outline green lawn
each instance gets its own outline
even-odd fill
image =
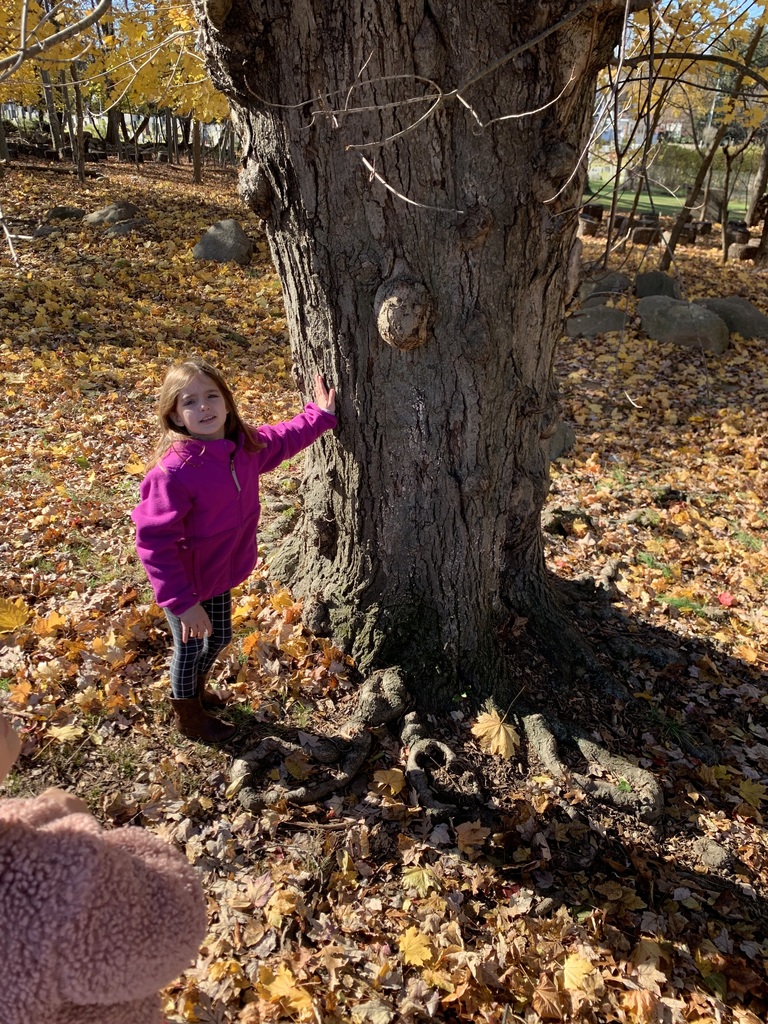
[[[645,191],[639,200],[638,209],[639,213],[656,212],[664,216],[674,216],[682,207],[684,200],[684,196],[675,197],[666,192],[652,193],[650,197]],[[599,203],[608,209],[611,203],[612,193],[611,185],[607,183],[601,187],[599,182],[594,182],[595,193],[591,196],[584,194],[583,203]],[[729,207],[729,215],[732,219],[745,216],[746,208],[743,199],[735,198]],[[634,198],[634,191],[622,191],[619,195],[618,210],[627,210],[631,208]]]

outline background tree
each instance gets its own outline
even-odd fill
[[[575,608],[545,570],[539,517],[548,486],[549,440],[559,419],[553,355],[578,259],[574,237],[585,172],[582,154],[591,129],[595,79],[621,39],[626,4],[607,0],[540,5],[518,2],[329,5],[315,0],[210,2],[199,7],[203,44],[214,81],[229,97],[244,149],[241,193],[264,222],[283,286],[299,384],[306,390],[317,367],[338,387],[340,424],[336,437],[322,440],[309,454],[304,520],[277,570],[303,597],[307,624],[344,641],[362,669],[397,666],[423,707],[440,710],[461,692],[494,697],[505,711],[523,688],[530,706],[542,695],[530,671],[537,654],[546,653],[561,692],[582,672],[580,687],[618,691],[577,629]]]
[[[86,16],[76,2],[58,4],[48,12],[26,0],[12,0],[0,10],[0,100],[38,104],[44,98],[54,147],[60,154],[64,146],[60,122],[67,118],[73,141],[83,130],[82,123],[75,125],[76,111],[81,105],[101,119],[106,118],[106,143],[118,147],[120,130],[126,145],[137,151],[140,135],[153,115],[166,111],[173,130],[167,134],[171,144],[177,115],[204,122],[224,119],[229,114],[225,98],[213,88],[195,46],[196,23],[189,3],[133,3],[122,5],[99,4],[100,20]],[[75,95],[74,108],[69,97],[70,85]],[[130,132],[125,119],[129,114],[133,124]],[[20,40],[29,36],[31,41],[22,46]]]

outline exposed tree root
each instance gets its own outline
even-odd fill
[[[482,799],[481,786],[474,772],[455,753],[448,745],[427,735],[426,730],[416,713],[411,711],[405,718],[400,734],[402,743],[408,748],[406,775],[409,783],[416,794],[419,804],[431,817],[441,820],[458,811],[461,806],[474,805]]]
[[[290,788],[286,783],[261,790],[256,783],[263,777],[263,766],[275,758],[282,760],[305,751],[302,746],[274,736],[266,736],[256,748],[242,755],[233,762],[228,796],[232,797],[237,794],[243,807],[252,813],[280,800],[301,805],[322,801],[343,788],[357,776],[370,752],[372,739],[370,730],[395,720],[403,714],[409,698],[400,673],[396,668],[375,673],[364,683],[359,692],[356,710],[345,726],[340,740],[313,738],[310,752],[314,759],[327,766],[342,761],[336,770],[329,769],[323,782]]]
[[[554,729],[541,713],[526,713],[521,719],[528,742],[548,771],[557,776],[568,776],[585,792],[601,802],[610,804],[620,810],[634,814],[643,821],[655,822],[662,816],[664,803],[661,787],[651,773],[639,768],[627,759],[611,753],[588,737],[577,727],[568,730],[569,738],[580,751],[584,758],[598,765],[620,780],[618,784],[592,778],[583,774],[570,772],[558,753]],[[561,725],[557,730],[561,735],[567,731]]]

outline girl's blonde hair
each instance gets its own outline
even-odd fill
[[[256,452],[264,447],[263,442],[253,435],[239,413],[233,393],[218,369],[200,359],[192,358],[171,367],[165,375],[158,398],[157,413],[162,433],[145,467],[149,469],[159,462],[171,447],[189,441],[189,434],[186,428],[177,426],[172,418],[179,396],[195,377],[203,375],[211,380],[222,393],[228,412],[226,438],[235,441],[239,433],[244,434],[244,449]]]

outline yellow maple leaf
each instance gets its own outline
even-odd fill
[[[430,962],[433,958],[433,952],[430,939],[416,928],[412,926],[401,935],[398,941],[399,951],[404,963],[409,965],[420,966]]]
[[[26,706],[33,691],[32,683],[28,680],[23,680],[19,683],[11,686],[10,691],[10,702],[22,708]]]
[[[270,603],[275,610],[284,611],[292,607],[294,603],[293,599],[290,593],[287,589],[283,589],[270,598]]]
[[[476,722],[471,729],[472,734],[478,739],[481,749],[492,754],[499,754],[506,759],[511,759],[522,742],[515,727],[504,721],[494,708],[479,715]]]
[[[402,791],[405,785],[405,777],[403,772],[397,768],[390,770],[379,770],[374,773],[374,781],[380,791],[387,788],[392,795],[397,795]]]
[[[54,610],[46,617],[37,617],[34,621],[33,627],[36,634],[42,636],[52,636],[60,629],[67,625],[67,618]]]
[[[634,1024],[649,1024],[657,1019],[656,1010],[658,999],[651,991],[641,989],[627,992],[622,994],[622,1003],[629,1016],[630,1021]]]
[[[594,972],[594,968],[592,964],[583,957],[577,954],[566,956],[563,969],[563,983],[566,990],[571,991],[582,991],[585,979]]]
[[[439,888],[438,881],[434,873],[427,867],[422,867],[415,865],[404,869],[402,877],[404,889],[414,889],[420,897],[425,897],[432,888]]]
[[[753,781],[745,778],[740,784],[739,789],[739,794],[745,802],[749,803],[753,808],[759,808],[761,801],[765,799],[768,790],[765,785]]]
[[[13,632],[27,621],[29,611],[22,598],[13,599],[0,598],[0,634]]]
[[[294,976],[288,967],[282,964],[275,975],[267,969],[262,969],[257,991],[271,1002],[281,1004],[285,1009],[299,1012],[311,1010],[312,1006],[312,999],[308,990],[297,984]]]
[[[71,723],[63,726],[51,726],[48,731],[50,736],[62,743],[71,742],[81,737],[86,733],[83,727]]]
[[[147,471],[144,463],[135,453],[131,453],[128,461],[124,466],[124,471],[127,475],[143,477]]]
[[[756,650],[747,644],[743,644],[734,648],[733,654],[737,657],[751,664],[755,663],[758,659],[758,654]]]

